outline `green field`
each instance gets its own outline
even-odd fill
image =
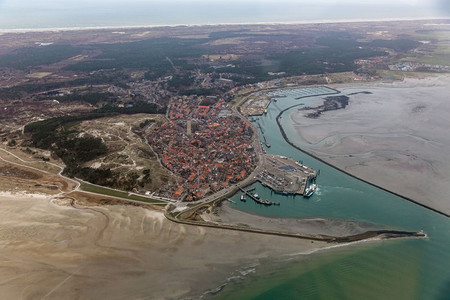
[[[427,45],[422,45],[422,49],[428,50],[428,54],[417,54],[409,53],[408,56],[401,60],[405,61],[410,61],[428,64],[437,65],[445,65],[450,66],[450,52],[449,48],[450,44],[450,31],[448,30],[443,31],[433,30],[424,30],[416,32],[414,36],[418,39],[432,42]]]
[[[134,195],[128,195],[128,193],[123,191],[112,190],[110,189],[97,186],[85,183],[82,183],[80,187],[82,189],[81,190],[89,192],[121,198],[126,199],[139,201],[154,204],[161,204],[165,205],[166,203],[162,201],[145,197]]]

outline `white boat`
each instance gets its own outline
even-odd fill
[[[317,185],[315,184],[311,184],[310,186],[306,188],[303,196],[305,197],[309,197],[314,193],[317,188]]]

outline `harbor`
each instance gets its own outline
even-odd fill
[[[313,87],[307,87],[295,88],[279,90],[271,91],[266,94],[273,100],[274,99],[281,98],[285,98],[289,97],[294,98],[297,100],[305,97],[309,97],[314,96],[319,94],[336,93],[336,90],[333,89],[325,86],[317,86]]]
[[[449,254],[450,225],[448,218],[354,178],[308,155],[289,144],[284,138],[280,138],[280,132],[276,119],[278,112],[293,107],[280,115],[279,121],[289,139],[294,140],[294,135],[289,114],[301,107],[296,105],[302,103],[306,106],[311,106],[316,97],[297,100],[294,94],[277,100],[278,111],[272,110],[265,116],[259,117],[265,129],[265,136],[270,140],[272,145],[268,152],[292,158],[320,172],[318,180],[320,191],[316,191],[310,198],[296,197],[274,192],[259,182],[251,185],[261,198],[281,202],[282,206],[267,209],[261,205],[239,201],[240,192],[233,199],[237,200],[235,204],[225,204],[228,208],[253,215],[271,218],[303,219],[314,218],[314,220],[363,220],[372,224],[382,224],[387,229],[396,229],[418,232],[422,230],[428,235],[429,239],[400,239],[390,242],[373,242],[361,243],[352,247],[333,248],[332,250],[311,256],[306,269],[304,259],[287,263],[280,271],[280,284],[269,286],[273,279],[273,265],[263,266],[257,279],[246,284],[232,285],[230,292],[225,295],[231,298],[239,298],[242,294],[257,291],[262,295],[276,295],[288,299],[293,297],[288,291],[295,289],[316,298],[323,296],[322,290],[338,298],[356,291],[360,298],[375,298],[382,294],[389,298],[398,298],[398,291],[407,291],[411,284],[416,284],[415,278],[420,278],[423,288],[412,291],[405,297],[425,299],[444,299],[448,294],[448,286],[449,270],[448,266]],[[331,285],[330,276],[334,279]],[[335,283],[341,288],[337,290]]]
[[[256,96],[256,98],[252,98],[250,99],[240,107],[240,111],[243,116],[259,116],[266,115],[268,111],[269,106],[272,101],[270,97],[266,94],[262,93]]]

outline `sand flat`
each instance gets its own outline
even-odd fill
[[[296,135],[289,138],[301,148],[356,176],[410,198],[448,214],[450,213],[450,184],[450,136],[447,131],[450,126],[450,99],[447,94],[450,89],[450,75],[439,75],[420,79],[408,78],[402,82],[387,84],[356,85],[336,86],[344,95],[359,91],[369,91],[373,94],[363,94],[351,95],[349,105],[344,109],[326,112],[316,119],[305,118],[304,111],[293,111],[290,116]]]
[[[284,218],[260,216],[235,209],[225,204],[219,206],[217,215],[204,213],[202,216],[203,219],[217,223],[237,225],[247,227],[261,229],[274,230],[284,232],[302,233],[314,235],[343,236],[355,235],[369,231],[387,229],[382,225],[369,223],[367,222],[341,219],[321,218]]]
[[[85,205],[76,202],[72,208],[70,198],[51,200],[50,196],[38,195],[34,196],[2,194],[0,200],[0,293],[4,299],[112,299],[137,298],[162,299],[184,297],[188,295],[199,296],[209,289],[217,287],[240,268],[257,260],[279,255],[313,250],[326,244],[311,241],[175,224],[165,219],[161,211],[154,211],[140,207],[120,205],[105,206]]]

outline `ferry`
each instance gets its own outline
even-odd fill
[[[311,184],[310,186],[306,188],[303,196],[308,198],[314,193],[317,188],[317,185],[315,184]]]
[[[244,202],[246,202],[246,197],[243,193],[240,197],[240,200]]]

